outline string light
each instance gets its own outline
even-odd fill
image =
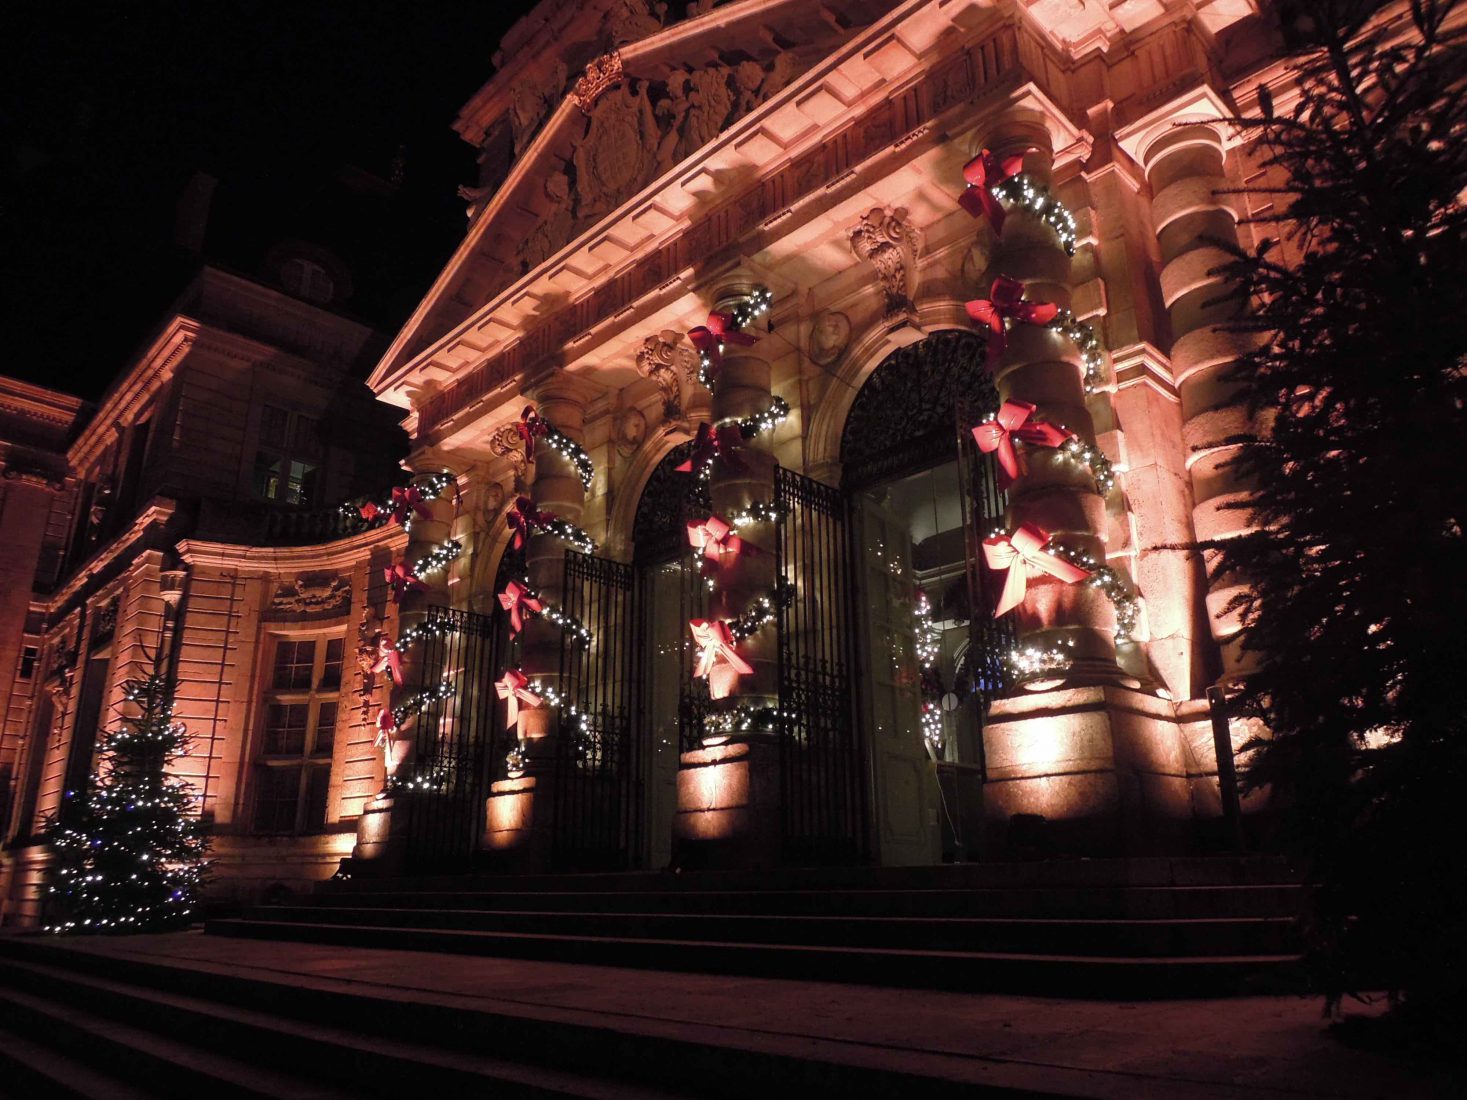
[[[589,490],[594,478],[595,466],[587,451],[579,444],[542,419],[539,437],[545,444],[572,463],[576,468],[584,490]]]
[[[360,498],[344,503],[340,506],[341,512],[364,529],[379,527],[390,521],[400,506],[390,491],[385,496]],[[439,499],[448,488],[456,485],[456,479],[450,474],[441,472],[418,476],[401,489],[416,490],[419,502],[430,503]],[[405,531],[410,533],[415,516],[414,509],[409,505],[403,510],[402,523]]]
[[[775,733],[779,731],[786,716],[776,707],[744,703],[724,710],[707,713],[703,718],[703,739],[707,741],[719,738],[726,739],[730,736],[755,732],[762,733]]]
[[[1073,642],[1065,640],[1046,650],[1036,646],[1014,647],[1007,656],[1008,663],[1020,678],[1030,678],[1065,671],[1071,667],[1073,659]]]
[[[444,569],[462,554],[462,543],[453,539],[448,539],[436,546],[414,563],[413,572],[417,578],[421,579]]]
[[[589,644],[592,637],[590,630],[578,619],[551,602],[530,587],[527,575],[520,575],[518,582],[524,590],[524,599],[539,601],[542,606],[539,613],[525,607],[525,614],[538,614],[547,620],[559,626],[582,644]]]
[[[417,692],[392,710],[394,729],[399,729],[410,718],[430,704],[452,698],[454,691],[451,681],[446,679],[437,685]]]
[[[1132,640],[1140,617],[1140,600],[1129,589],[1118,573],[1109,566],[1099,561],[1087,552],[1050,541],[1044,549],[1049,552],[1089,571],[1091,575],[1080,583],[1103,592],[1111,603],[1116,616],[1115,639],[1123,642]]]
[[[1056,231],[1062,246],[1069,255],[1075,254],[1077,241],[1077,227],[1074,217],[1060,201],[1054,197],[1047,186],[1038,183],[1026,173],[1019,173],[991,187],[991,193],[1009,207],[1016,207],[1035,215]]]
[[[597,548],[597,544],[588,533],[574,524],[559,517],[555,517],[545,522],[537,524],[543,531],[571,545],[581,552],[588,554],[594,553]]]
[[[728,517],[729,523],[736,528],[740,528],[763,522],[779,522],[785,519],[788,509],[782,502],[761,502],[755,502],[746,508],[731,512]]]
[[[944,738],[944,728],[940,705],[940,699],[943,693],[938,664],[941,652],[942,629],[933,618],[930,600],[925,590],[918,589],[914,606],[915,634],[915,651],[921,674],[922,701],[918,715],[923,738],[935,754],[941,749]]]
[[[1104,366],[1103,351],[1100,340],[1092,326],[1076,318],[1070,310],[1062,308],[1047,327],[1072,340],[1081,353],[1085,390],[1086,394],[1097,392],[1104,382]]]
[[[400,652],[405,652],[419,641],[429,638],[443,638],[457,633],[459,628],[453,620],[447,618],[436,617],[425,619],[402,633],[394,647]]]
[[[734,302],[729,311],[731,318],[729,329],[736,332],[742,330],[755,320],[769,311],[772,306],[773,294],[767,288],[759,287],[746,296]],[[705,351],[699,351],[699,382],[712,391],[714,384],[714,375],[712,358]],[[720,341],[718,350],[721,356],[725,346]]]

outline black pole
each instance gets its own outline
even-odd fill
[[[1240,852],[1244,850],[1241,805],[1230,729],[1226,708],[1226,694],[1223,688],[1214,686],[1207,689],[1221,799],[1222,815],[1228,841],[1232,850]]]

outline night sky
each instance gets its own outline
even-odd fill
[[[0,295],[5,337],[0,372],[95,399],[155,326],[198,262],[173,244],[176,205],[182,188],[198,170],[219,178],[205,251],[208,258],[247,275],[263,248],[278,238],[335,235],[360,285],[346,310],[390,332],[403,320],[463,235],[466,223],[456,186],[475,181],[474,152],[449,129],[457,110],[490,75],[498,39],[529,3],[326,0],[48,3],[10,2],[0,13],[6,56],[0,71]],[[388,180],[400,155],[401,188],[360,208],[340,202],[343,164]]]

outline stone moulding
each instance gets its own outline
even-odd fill
[[[673,274],[703,262],[777,214],[853,172],[856,165],[890,150],[893,143],[943,112],[997,85],[1017,70],[1019,49],[1017,28],[1006,24],[953,60],[847,124],[779,170],[687,226],[683,233],[607,280],[595,290],[549,316],[514,343],[426,401],[418,411],[418,434],[427,435],[470,405],[557,352],[577,336],[592,329],[623,308],[666,283]]]

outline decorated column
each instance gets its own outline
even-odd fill
[[[1104,568],[1105,491],[1110,473],[1096,450],[1093,425],[1086,407],[1087,384],[1099,361],[1092,332],[1070,318],[1070,256],[1074,249],[1074,223],[1049,193],[1053,156],[1048,126],[1039,112],[1017,111],[1004,117],[988,135],[986,155],[976,162],[984,175],[967,195],[1002,195],[1006,201],[985,203],[982,211],[994,228],[990,267],[982,283],[983,296],[968,305],[969,314],[991,334],[989,360],[1004,407],[994,421],[1003,432],[1039,432],[1042,438],[1023,437],[1022,458],[1004,462],[1010,486],[1006,529],[985,533],[988,564],[1004,587],[997,613],[1015,615],[1022,651],[1065,654],[1070,682],[1119,678],[1115,657],[1116,612],[1102,587],[1087,581]]]
[[[588,541],[576,545],[566,540],[563,531],[581,528],[587,485],[574,456],[583,443],[587,394],[585,385],[559,369],[526,388],[526,398],[533,403],[521,416],[533,461],[528,474],[530,499],[543,524],[524,532],[526,571],[529,587],[543,605],[557,608],[565,606],[564,568],[566,548],[590,550]],[[536,615],[525,621],[521,638],[521,672],[529,680],[560,692],[562,627],[545,615]],[[538,779],[552,771],[560,711],[543,703],[519,710],[519,731],[527,772]]]
[[[1228,539],[1252,529],[1248,512],[1230,506],[1246,498],[1246,488],[1226,466],[1256,433],[1247,411],[1225,379],[1237,359],[1251,350],[1255,336],[1227,329],[1241,305],[1229,296],[1229,283],[1214,270],[1230,260],[1226,248],[1237,244],[1236,214],[1223,192],[1230,186],[1225,176],[1222,138],[1216,126],[1200,122],[1167,128],[1141,152],[1153,195],[1152,212],[1163,264],[1159,279],[1173,329],[1172,369],[1182,402],[1184,443],[1193,495],[1193,527],[1198,540]],[[1225,675],[1238,671],[1243,658],[1239,642],[1239,613],[1224,610],[1243,586],[1237,577],[1214,577],[1206,597],[1212,635],[1221,648]]]
[[[778,598],[775,537],[773,429],[788,410],[771,392],[771,365],[758,346],[763,325],[754,324],[771,306],[769,291],[748,286],[725,289],[704,323],[688,333],[702,360],[702,379],[711,392],[711,420],[700,424],[687,470],[691,479],[708,479],[711,514],[689,520],[688,537],[709,590],[706,617],[689,622],[693,677],[706,680],[712,702],[702,730],[702,748],[682,754],[679,781],[678,860],[687,864],[714,862],[748,865],[774,861],[778,843],[778,680],[775,614]]]

